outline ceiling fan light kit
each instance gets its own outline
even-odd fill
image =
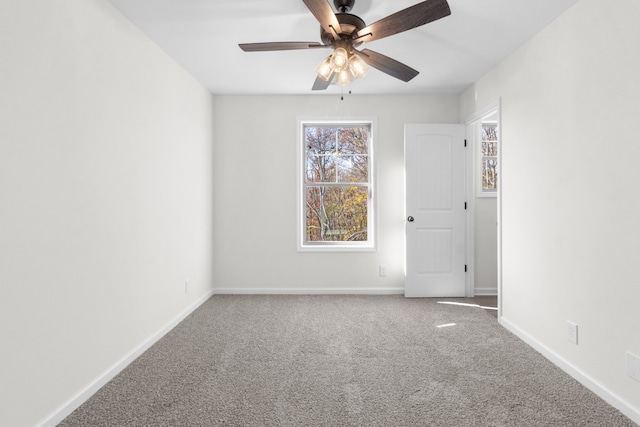
[[[414,78],[419,72],[408,66],[384,55],[367,49],[360,50],[356,49],[365,42],[369,42],[409,30],[452,14],[446,0],[427,0],[388,16],[368,26],[358,16],[348,13],[353,7],[355,0],[334,0],[334,5],[338,13],[334,12],[327,0],[302,0],[321,25],[321,44],[316,42],[280,42],[239,44],[240,49],[247,52],[308,49],[317,48],[333,48],[333,53],[324,59],[316,68],[317,77],[311,90],[325,90],[330,84],[347,85],[352,81],[366,76],[369,65],[391,76],[407,82]]]
[[[336,47],[333,54],[324,59],[316,68],[316,72],[319,78],[331,84],[337,84],[342,86],[346,86],[353,80],[359,79],[365,76],[368,70],[368,65],[356,54],[347,50],[350,46],[345,47]]]

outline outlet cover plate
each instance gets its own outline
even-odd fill
[[[384,265],[380,265],[379,268],[379,276],[382,277],[386,277],[387,275],[387,267]]]
[[[571,342],[577,345],[578,343],[578,325],[570,321],[567,321],[567,339]]]

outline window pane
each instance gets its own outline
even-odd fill
[[[498,146],[497,145],[498,136],[497,135],[497,128],[494,126],[482,126],[482,156],[498,156],[497,150]]]
[[[483,159],[482,166],[482,187],[483,191],[497,191],[497,180],[498,179],[497,172],[497,159]]]
[[[351,127],[349,128],[340,128],[338,134],[338,152],[343,155],[348,154],[362,154],[366,155],[368,153],[369,127]]]
[[[341,156],[335,159],[338,167],[338,182],[355,182],[364,183],[368,182],[368,156],[361,156],[354,155],[352,156]]]
[[[482,141],[482,155],[485,156],[497,156],[497,141]]]
[[[368,189],[364,187],[332,187],[319,186],[315,187],[308,187],[306,191],[306,242],[345,241],[367,241],[367,221]]]
[[[305,127],[305,139],[307,155],[321,155],[334,154],[336,150],[336,138],[337,128],[325,127]]]
[[[336,158],[332,155],[324,155],[320,156],[308,154],[306,164],[306,176],[307,182],[336,182]]]
[[[498,139],[497,136],[497,127],[494,125],[483,125],[482,128],[482,139],[485,140],[490,140],[494,141]]]

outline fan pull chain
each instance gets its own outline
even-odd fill
[[[344,98],[344,89],[345,88],[341,87],[341,99],[343,102]],[[348,94],[351,95],[352,93],[351,89],[349,89]]]

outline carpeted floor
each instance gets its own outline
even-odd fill
[[[465,300],[407,299],[401,296],[214,296],[62,422],[59,426],[456,426],[593,426],[620,427],[636,425],[500,326],[485,310],[468,306],[440,303],[444,301],[469,302]]]

